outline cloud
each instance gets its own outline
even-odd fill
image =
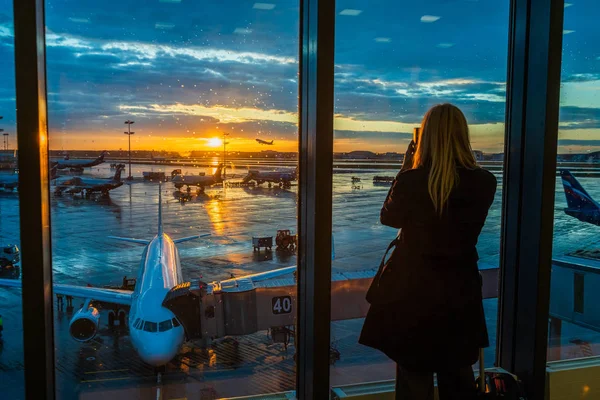
[[[377,37],[373,40],[375,40],[375,42],[384,43],[390,43],[392,41],[391,38],[387,37]]]
[[[12,29],[7,26],[0,25],[0,37],[13,37],[13,34]]]
[[[271,10],[275,8],[275,4],[269,3],[255,3],[253,6],[254,9],[267,10]]]
[[[439,43],[435,46],[439,48],[450,48],[454,46],[456,44],[452,43]]]
[[[442,17],[438,16],[428,15],[423,15],[420,19],[421,22],[427,23],[431,23],[436,21],[440,19]]]
[[[339,14],[339,15],[344,16],[357,16],[361,14],[362,12],[362,10],[350,9],[343,9]]]
[[[563,35],[565,35],[570,34],[575,32],[575,30],[563,30]]]
[[[558,146],[569,146],[600,147],[600,140],[590,140],[570,139],[566,139],[560,140],[559,138],[558,142]]]
[[[239,34],[248,34],[252,33],[252,29],[247,28],[243,28],[237,27],[239,28],[235,28],[234,33]]]
[[[277,110],[267,110],[246,107],[240,108],[233,108],[222,106],[207,106],[196,104],[176,104],[168,105],[152,104],[147,106],[138,105],[134,106],[124,105],[119,106],[120,110],[131,112],[134,116],[135,114],[162,113],[180,115],[189,115],[210,117],[224,123],[239,123],[258,120],[261,121],[284,122],[298,124],[298,115],[289,111]]]

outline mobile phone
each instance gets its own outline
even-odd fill
[[[418,144],[418,140],[420,135],[420,132],[421,128],[419,127],[415,127],[413,130],[413,142],[416,144],[414,145]]]

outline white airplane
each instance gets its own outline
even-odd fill
[[[100,192],[103,196],[107,196],[110,191],[123,185],[121,178],[121,173],[124,168],[124,164],[118,164],[114,177],[105,179],[101,178],[64,177],[56,177],[56,167],[52,167],[52,172],[51,179],[53,180],[55,188],[54,193],[60,195],[63,193],[84,193],[88,196],[95,192]]]
[[[50,166],[53,167],[55,166],[59,169],[64,169],[69,168],[73,170],[78,170],[82,172],[83,168],[96,166],[104,162],[105,155],[109,153],[106,150],[101,152],[100,156],[94,159],[78,159],[72,160],[67,154],[63,159],[55,160],[50,160]]]
[[[262,171],[250,169],[245,178],[244,176],[243,182],[246,183],[254,181],[258,186],[265,182],[268,182],[270,188],[273,184],[277,184],[281,187],[287,187],[291,186],[291,182],[297,180],[298,168],[296,167],[294,171]]]
[[[138,273],[137,282],[133,291],[92,287],[87,287],[65,284],[53,284],[53,293],[85,299],[84,305],[71,319],[69,332],[76,341],[85,342],[94,338],[98,331],[100,314],[94,303],[110,304],[122,308],[130,308],[128,321],[131,340],[134,347],[143,361],[155,367],[166,365],[177,354],[185,338],[184,328],[173,312],[161,305],[166,295],[171,289],[183,282],[177,244],[209,235],[197,235],[173,240],[163,232],[161,195],[159,193],[158,224],[158,234],[150,240],[116,237],[110,238],[146,245],[142,256],[141,267]],[[0,287],[21,287],[21,280],[0,279]]]
[[[198,187],[200,191],[203,191],[206,186],[209,186],[223,182],[222,176],[223,164],[219,164],[214,175],[174,175],[171,180],[176,188],[179,189],[185,186],[190,190],[192,186]]]

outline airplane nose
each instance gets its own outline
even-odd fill
[[[145,333],[139,337],[140,342],[140,346],[138,346],[140,358],[146,363],[156,367],[168,364],[178,353],[182,343],[183,337],[173,330],[174,331],[156,334],[143,332]]]

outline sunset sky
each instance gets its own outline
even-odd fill
[[[54,0],[46,2],[48,98],[51,149],[127,149],[124,120],[134,119],[132,142],[133,149],[189,151],[219,149],[221,133],[228,132],[228,149],[239,151],[274,150],[297,151],[298,59],[298,1],[281,0],[155,0],[142,2],[138,0]],[[379,152],[402,151],[428,107],[439,102],[451,102],[463,109],[471,125],[473,147],[490,153],[503,151],[509,1],[471,0],[383,1],[337,0],[335,72],[335,151],[368,150]],[[560,152],[600,150],[600,48],[597,44],[600,27],[592,10],[593,0],[574,0],[566,3],[560,129]],[[12,14],[12,0],[0,0],[0,116],[0,126],[14,138],[15,124],[14,56]],[[274,140],[274,146],[260,146],[256,139]]]

